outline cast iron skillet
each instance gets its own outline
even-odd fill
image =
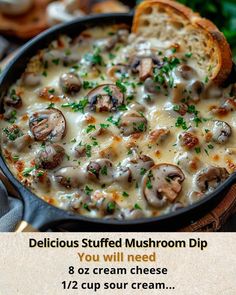
[[[196,203],[186,208],[181,209],[176,212],[152,218],[143,218],[138,220],[126,221],[109,220],[90,218],[84,216],[80,216],[57,208],[48,204],[39,198],[23,186],[12,174],[8,168],[2,156],[0,158],[0,167],[4,173],[19,193],[24,203],[24,214],[23,219],[29,224],[40,231],[44,231],[50,228],[58,229],[58,225],[62,229],[69,231],[168,231],[177,229],[195,220],[213,208],[226,194],[230,188],[236,181],[236,173],[232,174],[226,181],[210,194]],[[27,43],[5,69],[0,78],[0,100],[2,100],[10,85],[16,81],[24,70],[29,59],[36,54],[38,49],[47,47],[50,42],[55,39],[61,34],[66,34],[71,36],[75,36],[88,27],[108,24],[121,23],[131,24],[133,16],[130,14],[105,14],[107,15],[94,16],[60,25],[46,31]]]

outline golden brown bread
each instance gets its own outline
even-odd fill
[[[212,22],[202,17],[187,7],[181,4],[171,0],[148,0],[143,2],[137,7],[133,22],[132,31],[137,34],[146,37],[153,37],[158,39],[161,41],[172,41],[173,43],[178,43],[185,49],[191,51],[198,67],[205,72],[205,74],[209,79],[217,84],[222,84],[228,77],[232,69],[232,56],[229,44],[227,42],[224,36]]]
[[[16,36],[22,39],[27,39],[31,38],[48,28],[48,25],[46,19],[46,15],[45,11],[48,4],[51,0],[35,0],[32,8],[26,13],[22,15],[16,16],[8,16],[0,13],[0,32],[7,35],[11,35]]]

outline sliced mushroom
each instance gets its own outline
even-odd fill
[[[151,58],[143,58],[140,63],[139,77],[141,81],[145,81],[148,77],[152,77],[153,75],[153,62]]]
[[[54,177],[55,181],[62,186],[66,187],[67,188],[76,188],[83,184],[87,182],[87,173],[81,168],[74,167],[70,166],[66,167],[61,168],[55,172]]]
[[[130,66],[133,74],[138,73],[139,73],[139,78],[141,81],[145,81],[148,78],[153,76],[153,67],[158,61],[152,56],[136,56],[131,59],[131,61]]]
[[[15,96],[8,96],[4,97],[4,103],[8,106],[10,106],[16,108],[20,108],[22,105],[22,101],[21,96],[17,95],[13,95]]]
[[[195,70],[193,68],[186,64],[182,64],[184,65],[180,65],[176,70],[176,74],[180,77],[185,80],[189,80],[193,79],[196,75],[197,74]]]
[[[4,104],[6,104],[8,106],[16,108],[20,108],[22,105],[22,99],[20,95],[15,92],[15,90],[12,90],[9,95],[5,96],[4,99]]]
[[[152,94],[156,94],[160,92],[160,89],[159,89],[157,84],[155,83],[153,79],[149,77],[149,78],[146,79],[144,83],[144,87],[145,91]]]
[[[223,121],[219,121],[217,119],[214,123],[212,133],[213,133],[213,137],[212,137],[214,141],[220,144],[222,144],[228,141],[230,136],[231,136],[232,132],[231,128],[229,124]]]
[[[32,72],[25,72],[21,77],[21,84],[22,86],[35,87],[40,85],[41,84],[42,76],[40,74]]]
[[[111,37],[107,39],[105,46],[105,49],[109,51],[113,49],[118,42],[126,43],[128,39],[129,33],[129,31],[125,29],[121,29],[117,31],[116,34],[112,35]]]
[[[88,177],[92,180],[97,181],[102,184],[111,184],[109,183],[113,182],[113,167],[112,162],[107,159],[98,159],[98,160],[90,162],[87,167]]]
[[[205,192],[214,190],[219,184],[223,182],[228,178],[229,174],[225,168],[210,166],[208,167],[203,169],[197,173],[194,179],[194,181],[197,187],[201,192],[205,193]]]
[[[134,133],[138,133],[145,132],[147,128],[147,119],[141,114],[135,111],[129,110],[131,111],[124,112],[120,119],[119,123],[119,127],[124,136],[128,136]]]
[[[36,156],[36,164],[40,167],[44,169],[53,169],[60,165],[64,159],[65,151],[63,147],[57,144],[46,144],[46,145],[42,147],[39,151]]]
[[[128,67],[126,65],[122,64],[118,64],[113,66],[108,69],[107,74],[110,79],[115,82],[123,76],[126,75],[128,75]]]
[[[184,181],[185,177],[181,169],[174,165],[170,164],[160,164],[152,167],[146,174],[143,179],[142,188],[143,186],[143,193],[149,205],[155,208],[160,208],[164,206],[168,202],[174,202],[178,196],[182,188],[182,182]]]
[[[100,85],[89,92],[87,96],[89,103],[90,108],[92,111],[101,112],[109,112],[116,111],[118,106],[122,105],[124,101],[124,97],[123,94],[116,85],[112,84],[102,84],[104,85]]]
[[[57,142],[61,140],[65,135],[66,129],[66,121],[61,111],[57,109],[53,108],[49,108],[51,109],[47,109],[33,113],[29,120],[29,126],[32,133],[36,141],[44,141],[48,140],[52,142]]]
[[[198,80],[195,81],[190,85],[188,90],[191,92],[191,100],[195,102],[198,102],[200,100],[201,96],[203,93],[205,87],[204,83]]]
[[[73,95],[79,92],[81,88],[82,84],[80,79],[79,76],[74,73],[64,73],[60,78],[60,79],[59,83],[61,87],[63,92],[67,94]]]
[[[86,155],[86,146],[84,145],[79,144],[77,145],[73,148],[73,153],[76,158],[85,157]]]
[[[145,105],[141,104],[137,102],[130,104],[129,107],[130,109],[138,112],[144,112],[146,110]]]

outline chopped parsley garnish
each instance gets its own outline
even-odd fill
[[[100,125],[101,128],[105,129],[109,127],[111,125],[102,123]]]
[[[108,54],[109,59],[113,59],[117,56],[111,53]]]
[[[25,177],[29,176],[31,172],[36,168],[34,167],[30,167],[32,168],[25,168],[22,173],[23,176]]]
[[[148,179],[146,185],[146,186],[148,189],[152,189],[152,186],[151,181],[152,180]]]
[[[47,71],[43,71],[42,74],[44,77],[47,77]]]
[[[121,80],[117,80],[116,82],[116,86],[119,88],[122,93],[126,93],[127,89],[123,82]]]
[[[14,141],[19,137],[20,137],[24,134],[23,133],[18,127],[17,127],[12,130],[7,129],[9,128],[4,128],[3,131],[6,135],[9,140]]]
[[[214,146],[211,144],[209,144],[208,147],[210,149],[214,149]]]
[[[186,123],[183,117],[178,117],[176,122],[175,125],[177,127],[182,127],[183,130],[187,130],[188,128]]]
[[[148,170],[142,167],[140,170],[140,175],[144,175],[146,172]]]
[[[102,175],[107,175],[107,166],[103,166],[100,171]]]
[[[142,208],[136,203],[135,202],[134,209],[138,210],[142,210]]]
[[[116,108],[120,111],[124,111],[127,110],[127,106],[125,105],[121,105]]]
[[[14,161],[18,161],[19,159],[19,155],[14,155],[13,158]]]
[[[129,194],[128,193],[124,191],[122,194],[123,197],[129,197]]]
[[[89,133],[94,130],[96,130],[96,126],[94,125],[88,125],[88,126],[86,130],[87,133]]]
[[[193,105],[188,105],[188,107],[187,112],[190,113],[195,114],[197,116],[199,112],[197,111],[195,106]]]
[[[84,203],[83,206],[84,209],[90,212],[91,211],[87,203]]]
[[[85,191],[86,195],[90,195],[91,193],[92,191],[93,193],[93,189],[86,185],[84,189],[84,193]]]
[[[202,123],[202,121],[199,117],[195,117],[193,120],[195,123],[197,128],[199,125],[199,123]]]
[[[91,89],[97,86],[97,82],[87,81],[83,81],[83,87],[86,91],[86,89]]]
[[[201,153],[201,148],[200,147],[196,147],[195,150],[195,151],[197,154]]]
[[[112,116],[108,118],[107,117],[107,121],[111,123],[116,126],[118,126],[120,121],[120,118],[119,118],[116,120],[113,119],[113,116]]]
[[[54,88],[50,88],[49,90],[48,88],[48,93],[52,94],[55,93],[55,89]]]
[[[192,57],[192,53],[187,53],[186,52],[185,57],[190,58]]]
[[[207,150],[208,149],[204,149],[205,153],[209,156],[209,154]]]
[[[173,108],[174,111],[178,112],[180,109],[180,105],[174,105]]]
[[[60,60],[59,59],[58,57],[57,59],[53,59],[52,62],[56,65],[58,65]]]
[[[143,122],[142,122],[137,125],[136,123],[132,123],[134,124],[134,129],[137,131],[144,132],[146,129],[146,124]]]
[[[55,104],[51,102],[48,106],[47,109],[49,109],[54,108]]]
[[[172,53],[176,53],[177,49],[175,48],[173,48],[171,49]]]
[[[110,96],[112,96],[112,91],[109,86],[110,85],[107,85],[103,87],[103,90]]]
[[[112,214],[112,212],[113,214],[116,208],[116,203],[114,202],[108,202],[107,207],[107,212]]]
[[[87,157],[91,157],[91,152],[92,146],[88,144],[85,146],[86,151],[86,155]]]
[[[209,78],[210,77],[206,76],[204,82],[207,83],[209,82]]]
[[[74,112],[80,112],[84,113],[84,110],[85,108],[88,104],[88,99],[86,98],[82,99],[78,102],[80,103],[74,103],[76,102],[71,103],[67,103],[60,105],[63,107],[71,107]]]
[[[41,177],[46,173],[44,171],[40,171],[37,173],[37,177]]]
[[[11,123],[14,123],[16,121],[17,117],[17,112],[18,111],[15,110],[11,111],[10,116],[10,117],[7,121]]]
[[[102,56],[100,54],[100,50],[99,48],[95,48],[94,52],[92,53],[86,53],[85,56],[85,60],[90,62],[95,65],[100,65],[100,66],[104,65],[104,62]]]
[[[76,141],[76,138],[74,138],[70,141],[73,143],[77,142]]]

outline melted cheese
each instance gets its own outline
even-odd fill
[[[44,87],[53,88],[60,99],[54,102],[54,107],[62,111],[66,120],[67,127],[66,135],[59,144],[64,147],[66,154],[60,167],[74,166],[79,167],[85,171],[89,162],[101,158],[101,151],[111,148],[115,155],[111,158],[114,168],[132,158],[130,154],[130,149],[134,144],[139,154],[150,156],[156,164],[163,163],[169,163],[179,165],[185,176],[181,191],[176,200],[186,206],[197,200],[190,193],[199,189],[194,185],[194,175],[201,169],[210,165],[225,167],[231,172],[229,163],[235,164],[235,154],[228,152],[236,147],[236,137],[231,136],[225,144],[218,144],[211,141],[206,143],[207,132],[212,132],[213,120],[221,120],[221,118],[214,116],[210,110],[213,105],[217,106],[228,97],[229,89],[225,89],[220,99],[213,96],[190,104],[195,106],[201,121],[198,125],[193,121],[194,115],[188,112],[182,117],[191,131],[199,140],[197,147],[189,150],[180,144],[179,136],[185,131],[176,122],[181,115],[173,109],[176,104],[172,99],[175,88],[163,89],[155,94],[147,93],[137,74],[130,74],[125,81],[126,92],[125,96],[134,95],[130,103],[126,101],[127,109],[131,107],[132,103],[138,103],[144,106],[143,114],[148,122],[146,131],[140,133],[140,137],[128,136],[123,136],[119,128],[108,120],[112,115],[115,121],[122,115],[123,110],[116,113],[100,112],[91,112],[86,107],[85,112],[74,112],[71,107],[62,107],[67,103],[78,102],[86,96],[90,89],[81,89],[79,93],[74,96],[63,95],[59,85],[59,78],[62,74],[72,70],[80,76],[83,81],[88,81],[97,85],[114,83],[107,74],[107,70],[115,64],[128,64],[129,57],[133,55],[144,56],[155,52],[161,61],[165,55],[168,59],[174,56],[180,60],[185,59],[185,63],[195,69],[195,77],[186,81],[176,74],[176,66],[172,70],[173,85],[184,83],[185,89],[196,80],[207,82],[205,73],[199,71],[196,65],[192,63],[191,57],[185,58],[187,52],[180,48],[175,54],[171,48],[171,44],[161,44],[156,40],[143,40],[131,34],[128,44],[117,43],[110,53],[102,49],[100,53],[106,66],[92,68],[86,58],[86,54],[93,51],[93,46],[103,48],[114,29],[112,26],[105,29],[95,28],[86,31],[83,35],[89,36],[80,43],[70,46],[70,54],[80,55],[80,61],[76,67],[65,67],[61,63],[57,64],[52,63],[45,69],[41,63],[38,72],[43,73],[41,85],[34,87],[21,86],[21,95],[23,102],[23,106],[17,110],[17,118],[15,123],[21,128],[24,133],[29,133],[28,118],[35,112],[47,108],[50,102],[39,97],[38,93]],[[10,154],[19,156],[19,160],[14,162],[8,160],[8,165],[16,177],[20,177],[22,183],[29,186],[38,196],[60,208],[71,210],[71,202],[80,197],[86,186],[90,189],[89,197],[96,201],[102,198],[113,200],[119,208],[130,210],[141,208],[146,217],[159,215],[167,212],[171,209],[172,203],[158,209],[150,207],[142,193],[142,182],[133,182],[129,185],[123,186],[115,181],[110,185],[103,187],[98,183],[89,180],[79,188],[67,189],[56,182],[54,176],[55,172],[59,167],[48,171],[51,184],[46,193],[38,186],[34,184],[30,174],[25,177],[19,171],[17,163],[23,162],[25,168],[32,167],[32,161],[36,156],[41,144],[34,141],[29,147],[19,153],[14,148],[10,148]],[[150,141],[149,132],[162,128],[168,128],[171,132],[163,141],[157,144]],[[89,209],[81,202],[78,212],[92,217],[110,215],[101,213],[97,207]],[[91,146],[91,156],[75,157],[74,148],[80,143]],[[222,120],[226,122],[231,126],[233,135],[236,131],[236,114],[230,111]],[[109,134],[104,136],[92,135],[100,128],[100,124],[109,124]],[[1,120],[1,128],[7,128],[10,123],[6,120]],[[96,129],[88,132],[88,125],[94,125]],[[19,81],[10,88],[19,89]],[[188,164],[192,159],[192,166]],[[66,46],[61,50],[67,50]],[[41,55],[46,52],[42,50]]]

